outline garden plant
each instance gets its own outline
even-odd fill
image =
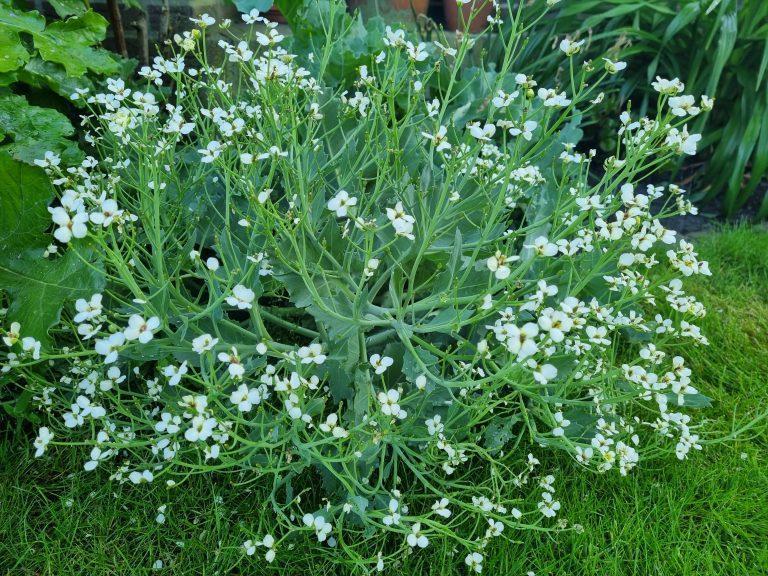
[[[61,19],[48,22],[37,10],[29,10],[25,3],[11,0],[0,0],[0,150],[7,153],[17,160],[31,164],[49,150],[71,163],[82,161],[84,156],[79,146],[69,112],[79,107],[79,102],[69,99],[76,90],[92,90],[106,76],[121,73],[129,63],[97,45],[106,37],[107,20],[89,8],[87,2],[82,0],[59,0],[50,3]]]
[[[713,113],[697,117],[690,127],[704,136],[700,146],[703,156],[693,163],[702,177],[696,179],[695,198],[716,205],[727,217],[734,217],[754,198],[752,213],[760,218],[768,217],[768,199],[763,188],[768,174],[768,27],[768,4],[762,0],[593,0],[576,0],[558,4],[553,14],[537,26],[519,61],[519,66],[529,66],[555,75],[567,73],[549,50],[553,38],[567,34],[584,41],[583,52],[590,56],[620,54],[633,64],[626,74],[615,79],[607,93],[613,95],[617,103],[631,101],[642,115],[653,110],[656,100],[650,84],[657,75],[680,78],[691,93],[706,93],[719,103]],[[614,123],[605,109],[590,119],[596,140],[612,145]],[[669,167],[681,167],[681,161]]]
[[[505,23],[504,56],[495,74],[484,76],[488,98],[468,114],[461,79],[477,38],[466,34],[427,43],[396,27],[382,30],[382,48],[357,67],[354,85],[344,86],[329,65],[349,19],[341,2],[315,0],[300,17],[313,19],[325,35],[312,51],[288,52],[282,33],[255,10],[243,16],[249,32],[220,41],[221,58],[209,51],[205,37],[214,26],[227,34],[231,24],[203,15],[173,41],[175,53],[139,71],[144,86],[132,89],[116,77],[104,93],[74,92],[91,111],[82,126],[92,155],[72,165],[51,150],[28,167],[0,157],[4,171],[25,184],[15,205],[3,242],[30,241],[51,229],[47,241],[31,247],[6,294],[8,309],[2,321],[2,377],[24,390],[40,421],[34,444],[36,457],[69,445],[81,452],[84,470],[141,491],[158,482],[177,492],[196,474],[229,476],[267,489],[269,514],[242,544],[242,553],[277,562],[301,538],[311,537],[319,552],[359,573],[389,569],[438,540],[451,542],[464,569],[481,574],[488,547],[523,530],[565,529],[555,478],[531,451],[561,451],[582,468],[619,476],[668,453],[682,460],[707,442],[695,410],[709,405],[686,365],[686,353],[708,342],[698,325],[706,310],[686,289],[686,278],[711,273],[691,243],[664,226],[664,218],[696,212],[681,187],[654,185],[653,176],[672,160],[694,154],[701,136],[689,127],[713,106],[706,94],[688,95],[679,79],[653,79],[657,113],[649,118],[620,109],[616,149],[598,165],[594,151],[578,149],[579,119],[603,103],[602,85],[632,62],[582,59],[582,41],[563,39],[555,49],[568,72],[562,83],[511,69],[532,23],[545,14],[495,9],[485,35]],[[73,291],[31,292],[22,277],[65,261]]]

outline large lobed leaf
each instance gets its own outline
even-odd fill
[[[17,32],[4,28],[0,27],[0,72],[8,72],[16,69],[23,65],[28,61],[30,56],[23,45]]]
[[[27,11],[16,8],[5,2],[0,2],[0,28],[13,32],[34,33],[42,32],[45,27],[45,18],[36,11]]]
[[[74,141],[69,139],[74,133],[74,129],[66,116],[52,108],[44,108],[30,105],[23,96],[8,94],[0,96],[0,139],[9,137],[10,141],[1,141],[0,150],[7,152],[16,159],[31,164],[36,159],[42,158],[47,150],[61,154],[66,160],[76,161],[81,154]]]
[[[46,174],[42,169],[30,167],[15,161],[7,153],[0,153],[0,261],[7,261],[18,255],[24,250],[44,247],[49,242],[45,231],[50,222],[50,216],[46,209],[53,197],[53,189]]]
[[[53,22],[41,32],[33,34],[34,45],[38,50],[43,59],[63,65],[69,75],[76,76],[81,76],[89,70],[101,74],[111,74],[119,71],[119,63],[109,52],[92,47],[104,39],[108,22],[100,15],[92,11],[88,11],[80,16],[70,18],[66,20]]]
[[[7,153],[0,153],[0,289],[10,296],[8,320],[20,322],[24,336],[33,336],[45,344],[49,341],[48,330],[59,322],[62,305],[77,298],[87,297],[103,288],[104,278],[100,265],[88,251],[84,256],[69,248],[61,258],[42,259],[41,248],[50,241],[45,229],[49,226],[48,204],[54,195],[51,185],[43,170],[14,160]]]

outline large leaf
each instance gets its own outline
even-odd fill
[[[18,33],[12,30],[0,27],[0,72],[6,72],[15,70],[21,66],[29,60],[29,54],[22,44]]]
[[[104,277],[99,264],[95,262],[85,263],[83,259],[93,260],[92,255],[85,255],[82,260],[71,248],[61,257],[49,260],[42,258],[42,247],[50,241],[45,231],[50,222],[47,206],[53,195],[53,190],[44,172],[40,169],[13,160],[8,154],[0,153],[0,289],[10,295],[9,320],[21,322],[23,335],[31,335],[45,343],[48,341],[48,330],[58,322],[63,304],[74,299],[89,296],[103,287]]]
[[[273,4],[273,0],[233,0],[237,10],[243,13],[248,13],[252,10],[255,9],[262,13],[265,12],[271,8]]]
[[[50,260],[42,258],[38,250],[15,254],[4,255],[0,260],[0,288],[10,294],[11,302],[8,312],[8,320],[20,322],[24,336],[33,336],[45,344],[49,341],[48,330],[59,322],[61,310],[64,304],[79,298],[87,298],[104,287],[104,275],[97,263],[85,264],[74,250],[70,249],[61,257]]]
[[[49,2],[60,18],[64,18],[75,15],[78,16],[84,14],[88,9],[87,3],[82,0],[49,0]]]
[[[49,240],[45,231],[50,223],[50,216],[47,211],[47,207],[53,197],[53,190],[48,177],[42,169],[25,165],[13,160],[7,153],[0,153],[0,259],[7,259],[28,249],[47,246]]]
[[[16,159],[32,164],[35,159],[42,158],[47,150],[62,154],[66,160],[76,160],[80,154],[75,143],[67,138],[74,134],[74,129],[66,116],[54,109],[31,106],[23,96],[9,94],[0,97],[0,137],[10,138],[12,142],[3,142],[0,149],[9,153]]]
[[[115,73],[120,69],[117,61],[109,52],[91,47],[103,40],[106,34],[107,22],[103,17],[92,11],[88,11],[83,15],[52,23],[42,32],[33,34],[34,45],[39,51],[41,56],[46,60],[62,64],[70,75],[81,76],[89,70],[102,74],[110,74]]]
[[[61,65],[35,57],[30,60],[23,69],[18,71],[18,80],[37,88],[46,88],[69,100],[71,95],[78,89],[93,89],[93,83],[87,76],[77,77],[69,76]],[[81,100],[74,101],[75,105],[83,105]]]
[[[18,9],[4,3],[0,3],[0,28],[16,32],[33,33],[41,32],[45,27],[45,19],[36,11],[26,11]]]

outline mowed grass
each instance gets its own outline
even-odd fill
[[[259,493],[237,486],[238,478],[200,478],[170,493],[162,486],[139,490],[109,484],[105,473],[81,473],[82,456],[59,450],[42,462],[31,459],[30,433],[8,431],[0,444],[0,573],[45,575],[104,574],[282,574],[288,576],[342,575],[348,572],[314,553],[316,547],[298,540],[291,549],[281,547],[275,565],[267,565],[259,555],[244,560],[239,545],[258,529],[265,508]],[[579,524],[582,529],[553,533],[505,533],[511,540],[488,550],[483,574],[580,576],[675,575],[768,575],[768,435],[763,422],[732,441],[710,444],[683,464],[674,459],[645,464],[629,477],[585,474],[563,458],[548,456],[542,463],[557,473],[558,496],[570,525]],[[692,280],[687,284],[710,312],[701,324],[712,344],[686,353],[698,388],[714,399],[713,407],[704,412],[714,437],[725,436],[768,406],[768,231],[733,227],[695,240],[701,255],[710,260],[713,277]],[[391,570],[389,574],[464,574],[463,553],[436,542]],[[167,503],[165,524],[156,523],[157,508]],[[164,565],[157,573],[151,567],[159,559]]]

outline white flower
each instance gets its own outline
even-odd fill
[[[252,304],[255,298],[255,292],[241,284],[237,284],[232,290],[232,295],[227,297],[226,301],[229,305],[237,308],[241,310],[252,308]]]
[[[559,46],[560,50],[566,54],[566,56],[570,57],[580,52],[581,48],[585,41],[573,41],[567,38],[565,38],[560,42]]]
[[[315,530],[315,533],[319,542],[324,542],[333,529],[332,524],[326,521],[323,516],[315,516],[309,513],[303,516],[303,521],[306,526],[311,527]]]
[[[348,209],[356,205],[358,201],[356,197],[350,197],[349,193],[344,190],[340,190],[331,200],[329,200],[327,205],[328,209],[336,213],[336,217],[347,217]]]
[[[98,317],[102,312],[102,294],[96,293],[91,296],[90,300],[78,299],[75,303],[75,307],[78,313],[73,317],[74,322],[78,324]]]
[[[405,31],[401,29],[393,30],[390,26],[386,26],[385,32],[386,36],[383,41],[386,46],[394,47],[405,46]]]
[[[129,476],[129,480],[134,484],[150,483],[153,481],[154,477],[150,470],[144,470],[140,472],[136,471],[131,472]]]
[[[423,61],[429,56],[425,49],[427,44],[421,42],[415,45],[408,41],[405,45],[409,58],[414,61],[419,62]]]
[[[84,464],[84,469],[87,471],[92,471],[98,466],[99,462],[108,458],[111,456],[113,451],[109,449],[102,451],[100,447],[96,446],[97,447],[93,447],[90,453],[90,460]]]
[[[54,237],[59,241],[63,243],[68,243],[74,238],[84,238],[88,233],[87,225],[89,218],[88,214],[83,211],[78,211],[72,217],[63,206],[52,208],[48,208],[52,220],[58,227],[54,232]]]
[[[387,216],[395,230],[396,235],[405,237],[411,240],[415,239],[413,233],[413,228],[415,221],[414,217],[405,213],[402,202],[398,201],[394,208],[386,208]]]
[[[544,491],[541,496],[542,500],[538,503],[538,507],[543,516],[550,518],[556,517],[557,512],[561,507],[559,502],[554,500],[550,492]]]
[[[21,326],[19,322],[12,322],[10,328],[3,337],[3,342],[7,345],[5,346],[11,347],[18,342],[20,338]]]
[[[228,54],[228,60],[231,62],[246,62],[250,61],[253,57],[253,52],[249,48],[247,42],[243,41],[240,41],[235,49],[230,47],[226,50]]]
[[[488,517],[487,521],[489,526],[486,532],[486,537],[496,537],[500,536],[503,532],[504,528],[504,524],[500,521],[496,521]]]
[[[218,343],[218,338],[213,338],[210,334],[206,333],[194,338],[192,342],[192,347],[193,351],[201,355],[205,352],[212,350],[214,346]]]
[[[674,96],[669,98],[668,104],[673,115],[681,117],[688,115],[694,116],[700,113],[701,109],[695,105],[695,98],[691,95],[684,95],[682,96]]]
[[[421,135],[432,142],[435,146],[438,152],[445,150],[449,150],[451,146],[447,139],[447,127],[443,126],[440,126],[435,134],[431,134],[427,132],[422,132]]]
[[[238,410],[242,412],[248,412],[252,409],[254,405],[258,405],[261,401],[261,394],[259,388],[251,388],[250,390],[246,384],[240,384],[238,388],[230,394],[230,402],[238,407]]]
[[[80,394],[77,398],[75,403],[71,405],[70,412],[66,412],[63,416],[65,424],[68,428],[74,428],[84,424],[84,418],[89,416],[94,419],[98,419],[103,418],[106,414],[105,409],[98,405],[92,404],[90,399]]]
[[[493,124],[487,123],[481,127],[479,122],[469,123],[468,126],[471,135],[475,138],[482,141],[490,141],[494,135],[497,127]]]
[[[689,134],[687,130],[687,126],[684,126],[681,132],[676,128],[672,128],[669,132],[665,141],[666,144],[675,147],[679,153],[690,155],[695,155],[697,151],[697,144],[702,138],[701,134]]]
[[[428,538],[422,533],[421,528],[421,523],[417,522],[411,526],[411,533],[407,535],[406,540],[409,546],[413,548],[418,546],[420,548],[425,548],[428,546],[429,542]]]
[[[216,20],[212,17],[205,13],[197,18],[190,18],[190,21],[196,25],[202,28],[209,26],[213,26],[215,24]]]
[[[625,69],[627,65],[626,62],[620,61],[614,62],[607,58],[603,58],[605,71],[611,74],[615,74]]]
[[[245,369],[240,360],[237,349],[233,346],[231,348],[229,353],[225,352],[220,352],[217,357],[219,361],[228,363],[228,370],[230,377],[237,380],[241,379],[245,373]]]
[[[37,340],[33,337],[28,336],[21,339],[22,347],[23,352],[31,352],[33,360],[38,360],[40,357],[41,346],[41,342]]]
[[[568,99],[565,91],[559,93],[553,89],[540,88],[537,93],[538,97],[543,100],[543,105],[546,107],[567,107],[572,101]]]
[[[436,98],[429,102],[425,102],[428,117],[432,117],[436,116],[439,112],[440,108],[440,101]]]
[[[217,425],[217,421],[213,418],[207,418],[202,414],[198,414],[192,418],[191,425],[185,432],[184,436],[188,441],[193,442],[204,441],[208,439],[212,434]]]
[[[164,367],[162,371],[163,375],[167,377],[169,386],[174,386],[178,385],[182,378],[188,371],[187,361],[185,361],[178,367],[171,365]]]
[[[446,46],[437,41],[433,41],[433,44],[441,51],[443,55],[451,57],[455,57],[457,54],[457,50],[449,46]]]
[[[100,225],[105,228],[109,226],[115,219],[120,217],[124,212],[118,208],[117,202],[113,199],[102,198],[99,203],[99,211],[93,212],[89,214],[90,221],[95,224]]]
[[[338,424],[338,415],[335,413],[330,413],[327,417],[325,422],[319,425],[320,430],[327,433],[331,433],[335,438],[344,438],[348,436],[349,432]]]
[[[46,151],[43,159],[35,159],[34,164],[40,167],[45,168],[50,168],[58,166],[60,163],[60,157],[51,151]],[[80,96],[78,93],[78,98]]]
[[[363,117],[367,116],[368,110],[371,100],[360,91],[356,91],[353,97],[349,98],[346,97],[347,92],[343,93],[341,98],[346,105],[355,110]]]
[[[182,421],[180,417],[171,415],[170,413],[165,412],[161,414],[161,420],[155,424],[155,430],[161,433],[176,434],[180,429],[180,425]]]
[[[567,334],[573,327],[573,321],[568,315],[561,311],[547,308],[542,313],[538,320],[538,325],[543,331],[548,332],[551,339],[555,342],[562,342]]]
[[[46,427],[41,427],[38,432],[38,434],[33,444],[36,450],[34,456],[37,458],[41,457],[45,451],[47,446],[53,438],[54,434]]]
[[[538,236],[534,241],[533,245],[531,245],[537,255],[542,256],[548,257],[555,256],[558,252],[558,248],[556,244],[549,242],[547,238],[542,236]]]
[[[516,354],[518,359],[521,360],[533,355],[538,351],[538,346],[534,338],[538,335],[539,329],[537,325],[533,323],[527,323],[521,328],[511,324],[508,328],[508,335],[505,344],[507,348],[511,353]]]
[[[505,256],[499,250],[494,255],[487,259],[486,264],[489,270],[493,272],[495,277],[500,280],[503,280],[509,277],[511,270],[507,264],[509,262],[513,262],[519,260],[519,256]]]
[[[500,89],[497,94],[492,100],[493,105],[497,108],[505,108],[510,105],[519,94],[519,92],[515,91],[511,93],[507,93]]]
[[[272,563],[275,559],[276,553],[275,547],[276,543],[275,539],[272,535],[268,534],[263,537],[262,540],[255,542],[255,546],[259,546],[267,548],[267,551],[265,555],[265,559],[268,563]],[[248,555],[253,555],[255,552],[255,547],[251,545],[249,540],[243,545]]]
[[[256,551],[256,547],[255,543],[251,540],[250,539],[245,541],[242,545],[242,547],[246,555],[250,556],[254,555]]]
[[[557,425],[552,431],[553,436],[558,437],[563,437],[565,434],[565,429],[572,423],[567,419],[565,418],[562,412],[557,412],[554,414],[554,418]]]
[[[254,8],[247,14],[242,14],[242,19],[245,23],[249,24],[253,24],[259,22],[267,23],[267,21],[265,18],[260,16],[260,11]]]
[[[442,422],[441,416],[439,414],[434,416],[431,418],[426,420],[425,423],[427,427],[428,433],[432,436],[438,435],[442,433],[444,429],[444,425]]]
[[[213,141],[209,142],[205,149],[199,149],[198,152],[201,156],[201,163],[211,163],[220,156],[223,149],[223,145],[218,141]]]
[[[482,571],[483,556],[479,553],[475,552],[472,552],[465,557],[465,563],[469,568],[470,572],[473,571],[476,573],[481,573]]]
[[[370,356],[369,361],[374,370],[377,375],[383,374],[394,362],[392,358],[387,356],[382,356],[379,354],[374,354]]]
[[[145,344],[152,340],[154,335],[154,331],[160,326],[160,319],[156,316],[150,318],[146,320],[138,314],[134,314],[129,317],[128,326],[123,333],[127,341],[138,340],[140,344]]]
[[[449,518],[451,515],[451,511],[447,507],[449,503],[448,499],[444,497],[434,503],[431,508],[434,513],[444,518]]]
[[[388,508],[389,514],[383,517],[382,520],[383,524],[389,526],[398,525],[401,519],[401,515],[398,511],[399,507],[399,501],[393,498],[389,500]]]
[[[378,268],[380,263],[379,259],[372,258],[367,261],[365,266],[364,273],[365,277],[368,278],[372,277]]]
[[[298,349],[297,354],[300,359],[302,364],[309,364],[313,363],[319,365],[323,364],[327,357],[323,352],[323,346],[319,343],[313,343],[308,346],[303,346]]]
[[[124,344],[126,339],[123,332],[118,332],[111,335],[106,339],[97,339],[94,346],[97,353],[105,357],[103,362],[106,364],[114,363],[118,358],[118,348]]]
[[[533,131],[537,128],[538,124],[536,121],[527,120],[520,125],[512,126],[509,130],[510,135],[515,136],[521,135],[526,141],[530,141],[533,135]]]
[[[378,393],[377,397],[381,405],[381,410],[383,414],[392,416],[403,420],[407,415],[406,411],[402,410],[399,404],[400,394],[397,390],[391,389],[386,392],[382,392]]]
[[[536,381],[542,385],[546,385],[550,381],[557,377],[558,372],[556,367],[550,364],[541,364],[535,366],[533,372],[533,376]]]
[[[652,87],[658,92],[662,94],[674,96],[684,90],[684,85],[677,77],[671,80],[660,78],[662,77],[657,76],[656,81],[652,82]]]

